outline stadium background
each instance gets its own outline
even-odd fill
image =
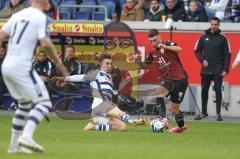
[[[110,22],[84,21],[77,22],[65,21],[55,21],[51,26],[50,30],[51,32],[51,37],[58,51],[61,52],[61,42],[64,42],[64,45],[73,45],[76,49],[76,55],[81,62],[90,62],[97,63],[93,56],[96,54],[102,53],[104,49],[104,26]],[[209,23],[198,23],[198,24],[178,22],[174,22],[173,27],[172,40],[182,47],[182,51],[180,55],[181,60],[189,76],[189,81],[192,86],[197,88],[194,93],[196,97],[199,106],[201,102],[200,99],[200,65],[195,56],[194,49],[196,42],[205,29],[209,28]],[[164,23],[160,22],[149,22],[142,26],[142,23],[136,22],[126,22],[130,27],[134,31],[138,46],[138,52],[145,56],[152,50],[147,38],[147,31],[154,26],[160,30],[163,40],[170,40],[170,31],[164,28]],[[222,114],[226,116],[239,116],[240,108],[239,104],[240,96],[240,76],[239,78],[240,70],[234,71],[230,68],[230,72],[224,80],[226,82],[230,84],[229,91],[229,101],[228,110],[223,109]],[[231,60],[231,65],[239,50],[239,33],[238,24],[227,24],[223,23],[220,28],[221,28],[225,36],[228,38],[232,55]],[[145,74],[137,81],[133,81],[133,85],[142,84],[156,84],[158,81],[157,71],[153,65],[150,72],[145,71]],[[213,101],[214,92],[210,88],[209,107],[209,115],[215,115],[215,104]],[[124,66],[126,70],[134,68],[136,71],[137,67],[131,59],[127,61],[119,62],[118,65]],[[183,102],[182,107],[191,107]],[[189,99],[191,95],[188,94],[185,100]],[[129,55],[135,50],[129,50]],[[0,22],[0,28],[4,23],[5,22]],[[138,73],[136,72],[132,72],[131,75]],[[190,24],[191,28],[188,28]]]

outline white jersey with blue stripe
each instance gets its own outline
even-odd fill
[[[4,26],[3,25],[2,31],[9,35],[9,41],[8,50],[2,67],[25,70],[31,70],[34,52],[39,40],[41,39],[49,36],[48,27],[48,26],[50,22],[49,18],[41,11],[38,9],[31,7],[29,7],[15,14],[8,20]]]
[[[90,83],[91,87],[93,91],[93,96],[102,98],[105,101],[112,101],[113,91],[113,85],[111,75],[103,71],[98,71],[97,76],[96,74],[96,79]]]
[[[86,82],[86,81],[90,82],[90,85],[92,89],[92,93],[93,97],[96,97],[101,99],[105,101],[112,101],[113,91],[113,84],[111,75],[103,71],[96,69],[98,70],[93,70],[89,72],[86,74],[78,75],[74,75],[65,77],[65,81],[72,82]]]

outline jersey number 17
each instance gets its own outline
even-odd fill
[[[25,20],[21,20],[17,22],[16,23],[14,27],[12,38],[12,42],[16,42],[16,44],[19,44],[23,35],[27,28],[29,24],[29,21]]]

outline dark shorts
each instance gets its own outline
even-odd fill
[[[165,84],[163,85],[169,92],[168,96],[170,96],[170,101],[174,103],[180,104],[182,101],[184,97],[186,89],[187,89],[188,83],[187,79],[185,80],[165,80],[164,82]]]

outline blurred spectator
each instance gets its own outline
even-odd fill
[[[5,107],[3,105],[3,95],[5,86],[2,76],[1,68],[3,60],[5,56],[6,52],[6,45],[3,44],[1,48],[0,46],[0,108],[1,108]]]
[[[24,0],[11,0],[11,2],[4,7],[0,12],[0,19],[7,19],[11,17],[11,15],[23,9],[24,9],[25,5],[24,7]]]
[[[164,9],[163,5],[158,1],[160,0],[151,0],[150,5],[149,11],[146,16],[146,20],[147,19],[150,21],[162,21],[162,15],[160,11]]]
[[[199,6],[199,2],[196,0],[190,0],[189,3],[189,12],[188,10],[187,15],[185,21],[190,22],[208,22],[208,18],[206,13],[204,9],[205,8],[200,8]]]
[[[36,62],[34,64],[34,69],[36,70],[40,77],[44,82],[47,87],[48,85],[48,78],[53,70],[55,66],[54,65],[48,58],[44,52],[45,51],[40,51],[38,54]]]
[[[205,8],[204,7],[205,3],[207,3],[208,5],[209,1],[211,2],[211,0],[196,0],[197,1],[199,5],[199,9]],[[184,2],[184,8],[186,12],[186,14],[189,10],[189,4],[190,0],[180,0]]]
[[[240,22],[240,0],[232,0],[231,13],[232,13],[231,18],[233,22]]]
[[[178,1],[176,4],[176,0],[166,0],[166,5],[163,11],[161,11],[164,16],[161,16],[165,18],[164,19],[168,19],[166,18],[171,17],[174,21],[183,20],[185,19],[186,15],[186,13],[184,7],[184,3],[182,1]],[[163,19],[161,20],[164,21]]]
[[[144,3],[144,7],[145,15],[148,13],[150,6],[152,0],[145,0]],[[161,3],[161,7],[163,7],[164,9],[165,4],[165,0],[158,0],[159,3]]]
[[[229,0],[227,5],[226,8],[224,17],[224,21],[222,22],[231,22],[232,12],[232,0]]]
[[[57,11],[55,7],[57,6],[54,6],[53,2],[50,0],[49,3],[50,1],[49,5],[50,4],[49,8],[50,8],[46,14],[53,19],[56,19],[57,17]]]
[[[75,50],[74,46],[67,46],[65,52],[65,59],[64,64],[71,75],[77,74],[81,74],[81,64],[79,60],[75,57]]]
[[[144,11],[144,0],[126,0],[126,2],[123,7],[121,14],[121,19],[119,20],[124,21],[143,21],[145,16]]]
[[[207,15],[208,15],[209,19],[211,19],[215,16],[219,18],[221,20],[223,20],[225,16],[225,11],[229,0],[212,0],[211,3],[206,3],[206,7],[205,7]]]

